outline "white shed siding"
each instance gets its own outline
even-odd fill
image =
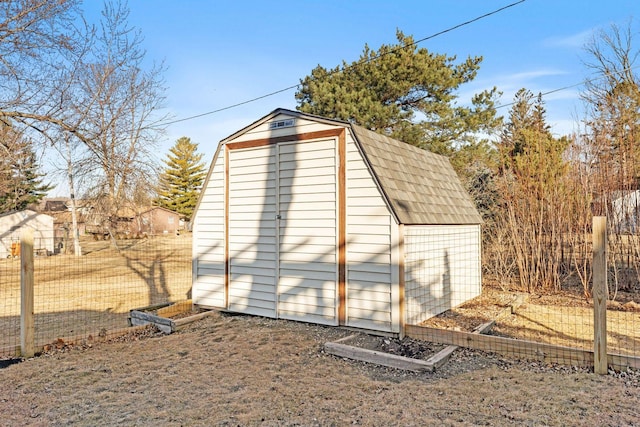
[[[263,316],[275,317],[276,303],[275,271],[277,244],[275,215],[276,217],[276,146],[266,146],[254,148],[230,150],[228,164],[229,168],[228,179],[228,207],[229,271],[228,310]]]
[[[354,142],[349,137],[346,149],[346,231],[347,249],[346,290],[347,322],[348,326],[384,331],[397,331],[398,327],[393,320],[393,303],[392,286],[398,282],[393,276],[394,269],[392,265],[392,228],[397,226],[371,174]]]
[[[336,203],[337,185],[336,139],[319,141],[300,143],[282,143],[278,145],[278,191],[279,217],[278,302],[278,317],[324,324],[337,324],[337,207]]]
[[[224,184],[225,177],[224,158],[224,150],[221,149],[213,165],[207,187],[203,189],[203,193],[197,213],[194,219],[193,230],[194,239],[193,244],[193,273],[194,281],[192,291],[192,299],[195,304],[211,307],[225,307],[225,264],[224,235],[225,207]]]
[[[24,211],[14,212],[0,216],[0,257],[5,258],[11,254],[11,250],[12,244],[19,243],[24,228],[29,228],[33,230],[33,246],[34,250],[46,250],[48,254],[53,254],[54,250],[54,218],[48,215],[37,213],[31,210],[22,210]]]
[[[480,243],[480,225],[449,225],[447,226],[406,226],[404,239],[405,253],[405,302],[407,314],[406,323],[416,324],[447,310],[451,309],[480,294],[481,290]]]
[[[244,133],[237,135],[233,138],[232,142],[237,142],[250,141],[267,138],[274,138],[297,134],[316,132],[323,131],[336,128],[332,125],[304,119],[302,118],[296,118],[293,126],[274,129],[269,129],[270,123],[292,118],[290,116],[281,114],[266,122],[259,125],[254,128],[250,129]]]

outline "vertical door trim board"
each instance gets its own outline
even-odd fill
[[[346,133],[343,128],[342,131],[338,136],[338,151],[337,149],[338,160],[338,239],[338,325],[346,325],[346,224]]]
[[[274,288],[275,296],[274,294],[275,306],[275,317],[279,319],[280,294],[279,287],[280,279],[280,231],[281,224],[280,201],[280,146],[276,143],[274,147],[275,149],[275,205],[276,209],[275,226],[275,258],[273,279],[274,283]]]
[[[225,143],[224,150],[225,148],[224,161],[225,176],[224,185],[224,204],[225,208],[224,219],[224,257],[225,261],[224,284],[224,307],[229,309],[229,297],[230,275],[229,239],[229,204],[230,200],[229,191],[229,148]]]
[[[229,150],[251,148],[272,145],[284,142],[291,142],[311,140],[315,139],[338,138],[338,154],[339,159],[338,172],[338,237],[338,305],[337,312],[339,325],[345,324],[346,318],[346,199],[346,129],[342,127],[320,131],[303,133],[237,142],[229,142],[224,144],[225,148],[225,226],[224,234],[225,248],[225,307],[229,308],[229,281],[230,263],[228,247],[229,243]],[[276,288],[276,316],[277,314],[277,286]]]

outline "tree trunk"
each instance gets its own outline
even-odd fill
[[[74,252],[75,256],[81,256],[82,252],[80,244],[77,217],[77,210],[75,198],[75,193],[73,177],[73,167],[71,151],[70,144],[68,138],[66,139],[67,153],[67,163],[68,183],[70,191],[71,212],[72,222],[72,233],[74,245]]]

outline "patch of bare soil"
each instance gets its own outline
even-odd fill
[[[361,333],[355,335],[342,343],[347,345],[409,358],[426,360],[446,347],[445,345],[423,341],[406,337],[402,339],[394,337],[377,336]]]
[[[435,372],[408,372],[335,357],[323,352],[323,344],[354,334],[351,330],[255,317],[216,313],[167,337],[148,329],[107,342],[57,348],[40,357],[9,365],[0,370],[0,424],[12,426],[102,425],[173,426],[336,426],[349,425],[384,426],[467,425],[638,425],[637,408],[640,403],[640,378],[635,371],[600,377],[581,369],[510,360],[495,355],[460,349],[454,352],[450,361]],[[413,342],[400,345],[409,348],[414,357],[426,357],[435,347],[424,353]],[[396,343],[391,338],[377,337],[391,351]]]
[[[456,330],[460,331],[471,332],[480,325],[496,319],[518,301],[519,294],[512,292],[503,291],[494,287],[484,286],[481,295],[467,302],[460,306],[442,313],[423,322],[422,325],[435,328]]]

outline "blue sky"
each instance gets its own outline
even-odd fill
[[[339,65],[343,59],[350,63],[358,59],[365,44],[376,50],[381,44],[395,43],[396,28],[419,40],[510,4],[517,0],[437,0],[393,1],[299,0],[295,2],[177,0],[129,0],[129,23],[142,31],[148,61],[164,61],[167,67],[167,110],[176,120],[224,108],[297,84],[318,64],[328,68]],[[624,26],[635,15],[635,28],[640,30],[640,2],[636,0],[587,1],[583,0],[527,0],[501,12],[419,44],[432,52],[456,56],[461,60],[469,55],[485,57],[476,80],[461,90],[461,103],[473,93],[495,86],[503,92],[502,104],[511,103],[514,92],[523,86],[536,93],[574,85],[590,77],[583,63],[586,58],[583,47],[595,31],[608,28],[612,24]],[[294,89],[283,93],[213,114],[172,124],[160,145],[159,157],[164,158],[168,149],[178,137],[187,136],[197,143],[209,162],[220,140],[279,107],[295,109]],[[548,120],[556,134],[570,133],[583,112],[578,99],[580,86],[545,96]],[[95,17],[102,4],[96,0],[86,0],[85,10]],[[509,113],[506,107],[499,110],[502,115]],[[635,44],[640,44],[639,33]]]

